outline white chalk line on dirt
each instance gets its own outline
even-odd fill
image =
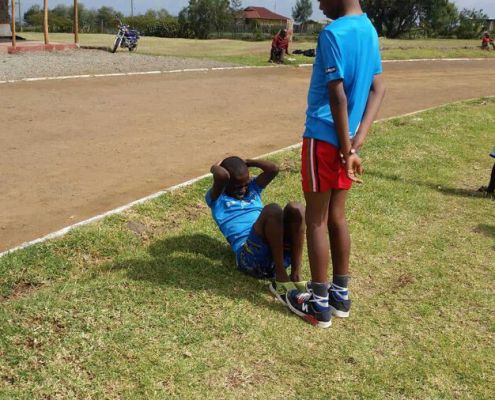
[[[33,82],[57,80],[83,79],[98,78],[132,76],[168,74],[185,73],[206,72],[219,71],[240,70],[257,69],[282,68],[289,68],[292,66],[281,66],[270,65],[266,66],[233,66],[223,67],[201,68],[182,69],[172,70],[160,70],[136,72],[107,73],[97,74],[89,74],[45,77],[25,78],[0,81],[0,84],[26,82]],[[445,58],[443,59],[418,59],[396,60],[383,60],[382,63],[402,63],[425,62],[456,62],[465,61],[467,62],[476,61],[495,60],[494,58]],[[312,67],[314,64],[300,64],[296,67],[303,68]]]
[[[277,66],[272,65],[268,66],[241,66],[223,67],[201,68],[182,69],[172,70],[158,70],[152,71],[130,72],[95,74],[86,74],[78,75],[58,76],[44,77],[26,78],[0,81],[0,84],[26,82],[50,81],[53,80],[84,79],[93,78],[120,77],[129,76],[152,75],[165,74],[188,73],[233,70],[256,69],[260,69],[277,68]],[[282,68],[288,68],[288,66],[282,66]]]
[[[76,228],[84,226],[94,222],[100,221],[106,217],[123,212],[135,206],[154,199],[160,196],[191,185],[212,175],[208,173],[179,184],[175,185],[114,209],[77,223],[66,227],[37,239],[26,242],[20,245],[0,253],[0,258],[33,245],[45,242],[49,240],[58,238],[63,236]],[[438,109],[446,106],[459,104],[480,99],[480,96],[475,98],[467,99],[439,105],[396,116],[385,118],[375,121],[375,123],[381,123],[395,119],[400,118],[417,115],[425,112]],[[298,143],[261,155],[255,158],[263,158],[275,155],[301,147],[303,143]],[[495,95],[481,97],[489,99],[495,98]]]

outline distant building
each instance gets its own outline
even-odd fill
[[[495,31],[495,19],[488,19],[487,22],[487,30],[490,31]]]
[[[290,18],[277,14],[263,7],[253,7],[255,6],[245,8],[242,13],[242,18],[246,24],[253,24],[261,26],[271,26],[286,25]]]

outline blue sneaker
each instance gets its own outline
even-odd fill
[[[293,290],[287,293],[286,300],[288,306],[291,311],[313,325],[322,328],[329,328],[331,325],[331,311],[329,307],[322,306],[319,299],[317,299],[315,294],[309,289],[309,291],[305,293],[298,292],[297,290]]]
[[[351,301],[348,297],[348,290],[332,284],[329,290],[329,306],[333,315],[340,318],[348,318],[350,314]]]
[[[329,305],[332,315],[341,318],[348,318],[350,315],[351,301],[348,296],[348,288],[342,288],[334,284],[332,284],[329,289]],[[306,285],[306,290],[311,290],[311,281],[308,281]]]

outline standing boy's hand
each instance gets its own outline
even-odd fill
[[[363,145],[364,140],[359,137],[359,135],[356,135],[355,137],[351,139],[351,147],[357,151],[360,151]]]
[[[358,175],[362,175],[363,171],[362,162],[361,158],[355,153],[344,157],[344,162],[346,170],[347,177],[351,180],[356,183],[363,183],[362,179],[359,178]]]

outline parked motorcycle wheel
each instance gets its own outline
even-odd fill
[[[112,50],[112,53],[115,53],[120,46],[121,44],[122,39],[118,37],[115,40]]]

